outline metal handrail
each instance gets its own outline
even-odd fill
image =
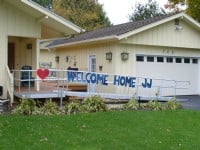
[[[142,80],[147,79],[151,79],[155,82],[160,82],[160,85],[152,85],[152,88],[157,88],[158,93],[157,93],[159,97],[161,95],[162,89],[166,89],[169,88],[174,90],[174,95],[176,95],[176,90],[179,89],[188,89],[190,86],[190,82],[188,81],[178,81],[170,79],[154,78],[149,78],[151,77],[146,78],[144,77],[140,77],[134,76],[136,79],[135,86],[135,90],[137,94],[139,87],[140,89],[142,85],[140,84]],[[89,73],[86,71],[78,71],[59,69],[49,69],[50,72],[55,72],[56,74],[56,76],[50,76],[44,79],[43,81],[57,81],[58,83],[58,88],[64,83],[65,85],[66,83],[67,87],[70,82],[68,81],[67,74],[68,71],[78,73],[76,72],[80,72],[84,74]],[[33,81],[31,80],[37,81],[41,81],[43,80],[35,77],[34,79],[29,79],[21,80],[20,76],[19,74],[19,78],[14,78],[14,80],[19,82],[24,81]],[[130,76],[116,74],[100,73],[95,72],[95,74],[102,74],[112,76],[120,76],[133,77],[129,75]],[[30,70],[13,70],[14,74],[17,74],[17,71],[20,75],[22,71],[29,71],[30,73]],[[128,87],[124,87],[128,93],[129,95],[130,93],[130,88]],[[181,87],[177,86],[180,84],[185,84],[185,87]],[[114,82],[109,80],[108,83],[110,85],[114,84],[112,83]],[[36,73],[38,71],[36,70],[31,70],[31,71]],[[165,86],[164,82],[168,82],[171,84],[166,84]],[[82,82],[77,82],[80,83]]]
[[[14,80],[13,75],[10,71],[8,67],[9,66],[6,66],[7,80],[7,90],[10,98],[11,104],[11,106],[14,100]]]

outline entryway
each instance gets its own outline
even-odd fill
[[[96,72],[96,55],[90,55],[89,58],[89,70],[87,71],[92,72]],[[95,92],[95,84],[89,84],[88,87],[88,92]]]

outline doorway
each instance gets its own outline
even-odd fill
[[[96,56],[94,55],[90,55],[89,58],[89,72],[96,72]],[[88,92],[95,92],[95,84],[89,84],[88,87]]]
[[[8,43],[8,66],[11,72],[14,68],[15,66],[15,43]]]

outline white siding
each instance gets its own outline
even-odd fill
[[[52,64],[51,68],[56,68],[56,64],[55,59],[56,53],[53,51],[49,51],[45,49],[46,50],[40,50],[40,60],[39,58],[41,64],[42,63],[51,63]]]
[[[144,77],[157,78],[173,80],[182,81],[190,81],[191,85],[189,89],[187,90],[177,90],[177,94],[199,94],[199,68],[200,62],[197,63],[199,64],[192,64],[192,62],[189,63],[191,64],[186,64],[183,62],[183,58],[194,58],[199,59],[200,55],[199,51],[197,49],[171,48],[167,47],[145,46],[141,46],[137,45],[139,46],[129,46],[129,50],[127,51],[132,51],[131,54],[133,56],[129,57],[134,65],[132,66],[133,70],[135,76]],[[159,63],[154,60],[154,62],[146,62],[146,56],[160,56],[164,57],[164,61],[163,63]],[[166,57],[172,57],[174,58],[178,57],[182,58],[182,63],[180,64],[173,62],[172,64],[170,63],[166,63]],[[136,55],[144,55],[145,57],[145,61],[143,62],[136,62]],[[164,92],[163,90],[163,94],[169,94],[173,95],[174,93],[174,89],[166,90],[166,88]],[[153,92],[151,89],[151,94],[155,95],[156,91],[155,87]],[[185,83],[184,85],[182,86],[187,87]],[[173,85],[172,83],[169,84]]]
[[[99,66],[103,66],[103,68],[102,72],[114,72],[116,64],[115,66],[115,63],[119,60],[116,60],[116,55],[115,50],[113,44],[106,44],[102,45],[100,44],[96,44],[94,45],[82,46],[74,48],[66,48],[58,49],[57,51],[57,55],[60,56],[60,64],[59,62],[58,68],[63,69],[65,69],[70,66],[73,67],[77,67],[80,69],[78,70],[88,71],[88,56],[92,55],[96,55],[97,61],[97,68],[96,69],[98,73],[99,68],[98,68]],[[106,61],[106,52],[111,52],[113,53],[113,57],[111,62],[110,63],[107,59]],[[66,62],[66,56],[69,56],[71,59],[70,58],[68,62]],[[77,66],[74,66],[74,59],[75,57],[76,65]]]
[[[4,87],[3,93],[4,91],[3,97],[6,97],[6,92],[7,94],[6,87],[6,70],[5,68],[7,64],[7,53],[8,37],[22,37],[24,38],[15,39],[16,47],[15,51],[16,53],[15,65],[16,69],[18,69],[24,64],[31,65],[32,63],[33,68],[35,68],[36,62],[35,52],[36,44],[35,46],[36,42],[34,39],[29,39],[25,40],[26,37],[35,38],[39,38],[41,34],[41,29],[40,24],[37,20],[37,19],[20,10],[9,4],[5,1],[0,1],[1,2],[0,7],[0,75],[1,73],[0,80],[0,86]],[[26,51],[26,44],[30,42],[33,44],[33,48],[30,55],[30,51]],[[26,59],[26,57],[32,55],[31,60],[30,58]],[[13,39],[10,40],[13,41]]]
[[[191,48],[195,48],[200,49],[200,41],[199,43],[200,37],[200,32],[187,23],[183,21],[180,21],[180,24],[183,28],[183,30],[176,30],[174,25],[174,21],[173,21],[166,23],[153,28],[142,32],[127,38],[127,39],[122,40],[122,43],[133,44],[147,45],[164,46],[174,47]]]
[[[4,86],[5,88],[5,79],[6,81],[5,70],[6,72],[5,64],[7,64],[7,50],[6,52],[7,46],[7,40],[6,36],[0,34],[0,75],[1,73],[0,78],[0,86]],[[5,95],[5,90],[3,91],[4,93]]]
[[[41,32],[40,25],[37,20],[37,19],[32,17],[26,13],[10,5],[5,2],[2,2],[4,3],[0,5],[0,26],[2,30],[1,29],[1,34],[8,35],[17,36],[28,37],[32,37],[39,38]]]
[[[71,67],[77,67],[80,71],[89,71],[88,64],[89,66],[89,56],[94,55],[96,56],[96,72],[107,73],[114,73],[116,68],[118,68],[118,66],[116,65],[119,60],[117,59],[118,55],[116,53],[117,47],[114,44],[110,43],[104,43],[103,45],[101,44],[96,44],[85,46],[76,47],[72,48],[68,48],[58,49],[56,55],[60,57],[60,61],[57,67],[57,68],[62,69],[66,69],[70,66]],[[100,86],[96,86],[96,90],[98,91],[105,92],[112,91],[112,93],[115,89],[108,86]],[[112,52],[113,56],[111,61],[106,60],[106,53],[108,52]],[[70,57],[68,62],[66,62],[66,56]],[[99,66],[103,66],[102,71],[99,70]],[[74,62],[76,62],[76,66],[74,64]]]

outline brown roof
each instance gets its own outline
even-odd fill
[[[119,36],[134,30],[138,29],[147,25],[151,24],[169,17],[175,14],[169,14],[167,15],[161,16],[152,18],[139,21],[131,22],[126,23],[112,26],[104,28],[98,29],[88,32],[86,32],[72,38],[56,40],[50,44],[49,43],[48,47],[52,47],[65,44],[76,42],[79,42],[87,40],[91,40],[93,39],[106,37],[111,36]]]

